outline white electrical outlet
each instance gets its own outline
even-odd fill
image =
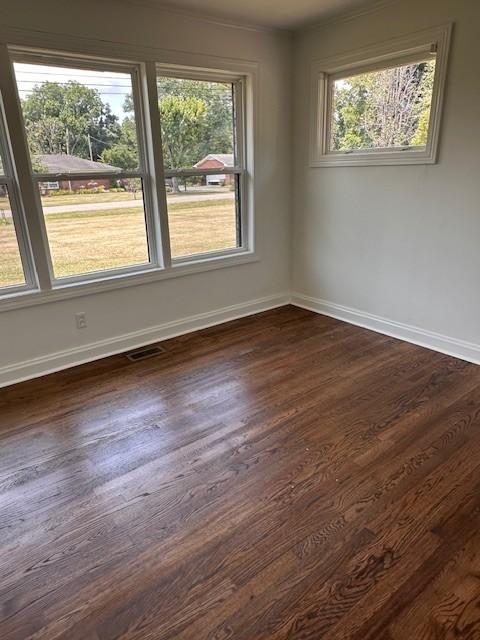
[[[85,312],[80,312],[75,314],[76,324],[78,330],[83,329],[87,327],[87,321]]]

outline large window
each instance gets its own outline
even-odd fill
[[[34,180],[42,206],[54,279],[63,279],[116,270],[145,268],[152,264],[150,246],[152,235],[148,231],[153,227],[146,212],[146,198],[148,175],[141,139],[139,106],[138,68],[87,62],[63,63],[57,58],[30,56],[19,56],[13,64],[20,97]]]
[[[21,291],[34,284],[31,265],[29,263],[25,228],[18,195],[18,187],[15,179],[13,165],[4,117],[3,107],[0,100],[0,292],[11,293]]]
[[[167,196],[171,251],[173,260],[187,259],[195,255],[231,251],[242,246],[241,195],[245,171],[243,157],[243,135],[241,103],[243,89],[241,81],[222,81],[195,77],[173,76],[160,72],[157,81]]]
[[[315,96],[311,162],[312,166],[425,163],[436,162],[442,94],[445,77],[447,52],[450,32],[449,28],[443,28],[367,51],[318,63],[314,71],[314,86]]]
[[[147,60],[125,61],[94,55],[38,50],[3,43],[0,47],[0,81],[8,99],[0,115],[0,298],[0,307],[12,307],[44,299],[68,297],[88,290],[121,286],[255,259],[253,248],[251,160],[252,156],[254,64],[235,62],[235,70],[190,66],[163,61],[154,62],[154,50]],[[199,65],[197,55],[191,61]],[[13,132],[9,139],[7,125]]]

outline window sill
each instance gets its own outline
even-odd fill
[[[390,152],[386,151],[374,152],[357,152],[341,154],[325,154],[311,160],[310,167],[367,166],[388,166],[428,164],[435,164],[437,161],[434,151],[422,150],[420,151],[400,151]]]
[[[0,312],[26,307],[33,306],[130,287],[143,285],[173,278],[191,275],[217,269],[226,268],[259,261],[259,257],[254,252],[248,251],[243,251],[235,254],[212,256],[203,259],[199,258],[175,264],[168,268],[154,268],[147,271],[118,275],[80,283],[55,285],[50,291],[29,290],[11,294],[0,298]]]

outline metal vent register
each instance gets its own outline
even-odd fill
[[[126,358],[132,362],[135,362],[143,360],[154,357],[161,354],[165,353],[164,349],[158,346],[149,347],[143,347],[136,350],[130,352],[126,354]]]

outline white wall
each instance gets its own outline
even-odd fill
[[[291,84],[292,43],[289,34],[237,28],[119,2],[75,2],[19,0],[2,9],[2,23],[14,27],[249,60],[259,61],[258,132],[256,143],[256,210],[259,220],[260,262],[7,312],[0,313],[0,383],[81,359],[83,347],[88,357],[109,348],[101,344],[132,333],[148,338],[150,328],[238,304],[231,315],[260,307],[250,301],[276,299],[291,288],[290,267],[293,273],[293,292],[335,304],[331,309],[346,307],[363,313],[350,319],[376,324],[375,315],[451,338],[480,345],[480,298],[478,294],[480,267],[480,77],[477,52],[480,4],[471,0],[405,0],[390,3],[378,11],[297,34],[294,49],[294,85]],[[451,21],[455,22],[438,165],[429,166],[308,168],[309,70],[312,61]],[[73,316],[75,311],[86,311],[90,324],[85,331],[76,331]],[[294,122],[294,168],[291,162],[291,93],[296,95]],[[295,176],[292,217],[290,211],[293,167]],[[179,326],[181,330],[195,327],[196,321]],[[34,360],[32,368],[16,365]]]
[[[480,80],[478,47],[479,43],[480,3],[474,0],[404,0],[389,4],[379,11],[298,34],[296,38],[294,71],[296,94],[295,121],[295,174],[293,264],[293,290],[302,294],[461,340],[480,345]],[[430,166],[308,168],[309,68],[312,61],[370,45],[451,21],[455,23],[441,136],[439,164]],[[370,324],[369,316],[358,316],[357,320]]]
[[[92,38],[259,62],[259,76],[255,178],[256,213],[259,224],[260,261],[253,263],[69,300],[0,313],[0,383],[31,373],[29,369],[15,369],[18,363],[41,358],[35,373],[48,368],[51,354],[73,349],[195,315],[283,293],[290,289],[290,243],[289,222],[290,208],[291,110],[291,37],[287,34],[226,26],[126,3],[88,0],[80,2],[18,0],[2,7],[2,26],[52,32],[77,37]],[[76,331],[73,314],[77,311],[86,311],[89,323],[88,329]]]

